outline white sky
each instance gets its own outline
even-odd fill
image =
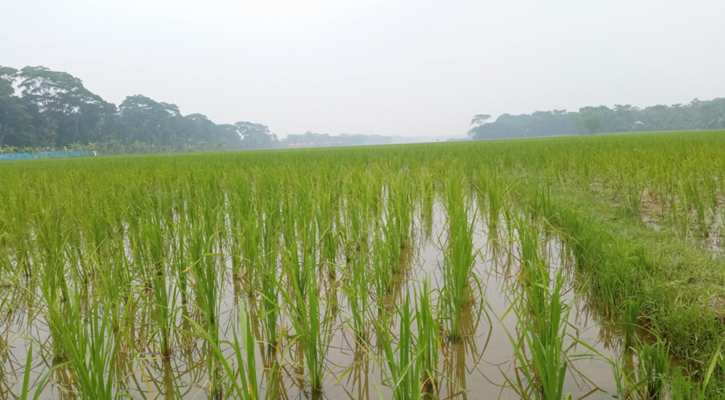
[[[694,98],[725,97],[725,0],[563,0],[557,1],[381,0],[0,0],[0,64],[17,68],[29,65],[42,65],[80,77],[89,89],[118,105],[127,95],[138,94],[179,105],[183,114],[202,113],[221,124],[243,120],[266,124],[280,136],[309,130],[324,133],[371,133],[410,136],[464,136],[472,114],[528,113],[536,110],[573,109],[588,105],[631,104],[641,106],[690,102]]]

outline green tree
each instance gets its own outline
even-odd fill
[[[15,95],[15,90],[13,85],[17,77],[17,70],[7,67],[0,66],[0,148],[5,147],[25,147],[34,145],[36,141],[32,117],[26,112],[21,102]]]
[[[234,126],[238,135],[242,138],[244,148],[249,149],[269,149],[278,147],[279,142],[276,135],[270,133],[269,128],[265,125],[248,122],[236,122]]]
[[[579,110],[580,121],[585,133],[591,134],[598,133],[602,132],[602,128],[604,127],[605,118],[605,114],[601,107],[584,107]]]
[[[486,123],[490,118],[491,120],[491,115],[487,114],[478,114],[474,115],[470,123],[470,125],[474,127],[470,129],[467,134],[472,137],[476,134],[477,130],[475,129]]]
[[[80,79],[64,72],[55,71],[40,67],[25,67],[17,73],[18,84],[21,94],[21,100],[29,114],[33,117],[34,125],[40,136],[39,138],[43,145],[62,147],[78,142],[89,142],[98,140],[103,137],[106,125],[113,117],[116,108],[111,104],[106,102],[99,96],[86,89]]]
[[[158,102],[142,95],[127,96],[118,108],[120,138],[123,142],[130,143],[138,142],[152,144],[158,146],[171,146],[180,148],[189,142],[182,137],[180,129],[183,124],[181,113],[176,105],[168,103]]]
[[[235,128],[231,125],[218,125],[213,122],[206,116],[202,114],[192,114],[183,117],[185,121],[184,125],[186,130],[185,137],[192,142],[202,142],[210,144],[216,149],[224,148],[225,149],[242,149],[242,138],[237,134]]]

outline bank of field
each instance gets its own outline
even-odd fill
[[[692,132],[351,148],[12,162],[0,163],[0,398],[83,399],[227,398],[560,399],[566,398],[677,399],[722,398],[725,372],[721,351],[725,322],[725,278],[723,212],[725,205],[725,132]]]

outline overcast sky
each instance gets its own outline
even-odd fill
[[[630,104],[640,106],[680,103],[725,96],[725,0],[602,0],[523,1],[405,0],[0,0],[0,64],[17,68],[29,65],[42,65],[79,76],[90,90],[117,104],[128,95],[143,94],[159,101],[176,103],[184,114],[203,113],[219,124],[243,120],[266,124],[280,136],[309,130],[324,133],[372,133],[408,136],[464,136],[472,114],[528,113],[537,110],[560,109],[574,110],[587,105]]]

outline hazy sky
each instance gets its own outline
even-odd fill
[[[725,97],[725,0],[603,0],[523,1],[403,0],[0,0],[0,64],[18,68],[28,65],[42,65],[79,76],[90,90],[117,104],[127,95],[140,94],[179,105],[183,114],[200,112],[221,124],[243,120],[266,124],[280,136],[309,130],[327,133],[373,133],[412,136],[465,135],[472,114],[528,113],[536,110],[559,109],[575,110],[586,105],[686,103],[695,98]]]

